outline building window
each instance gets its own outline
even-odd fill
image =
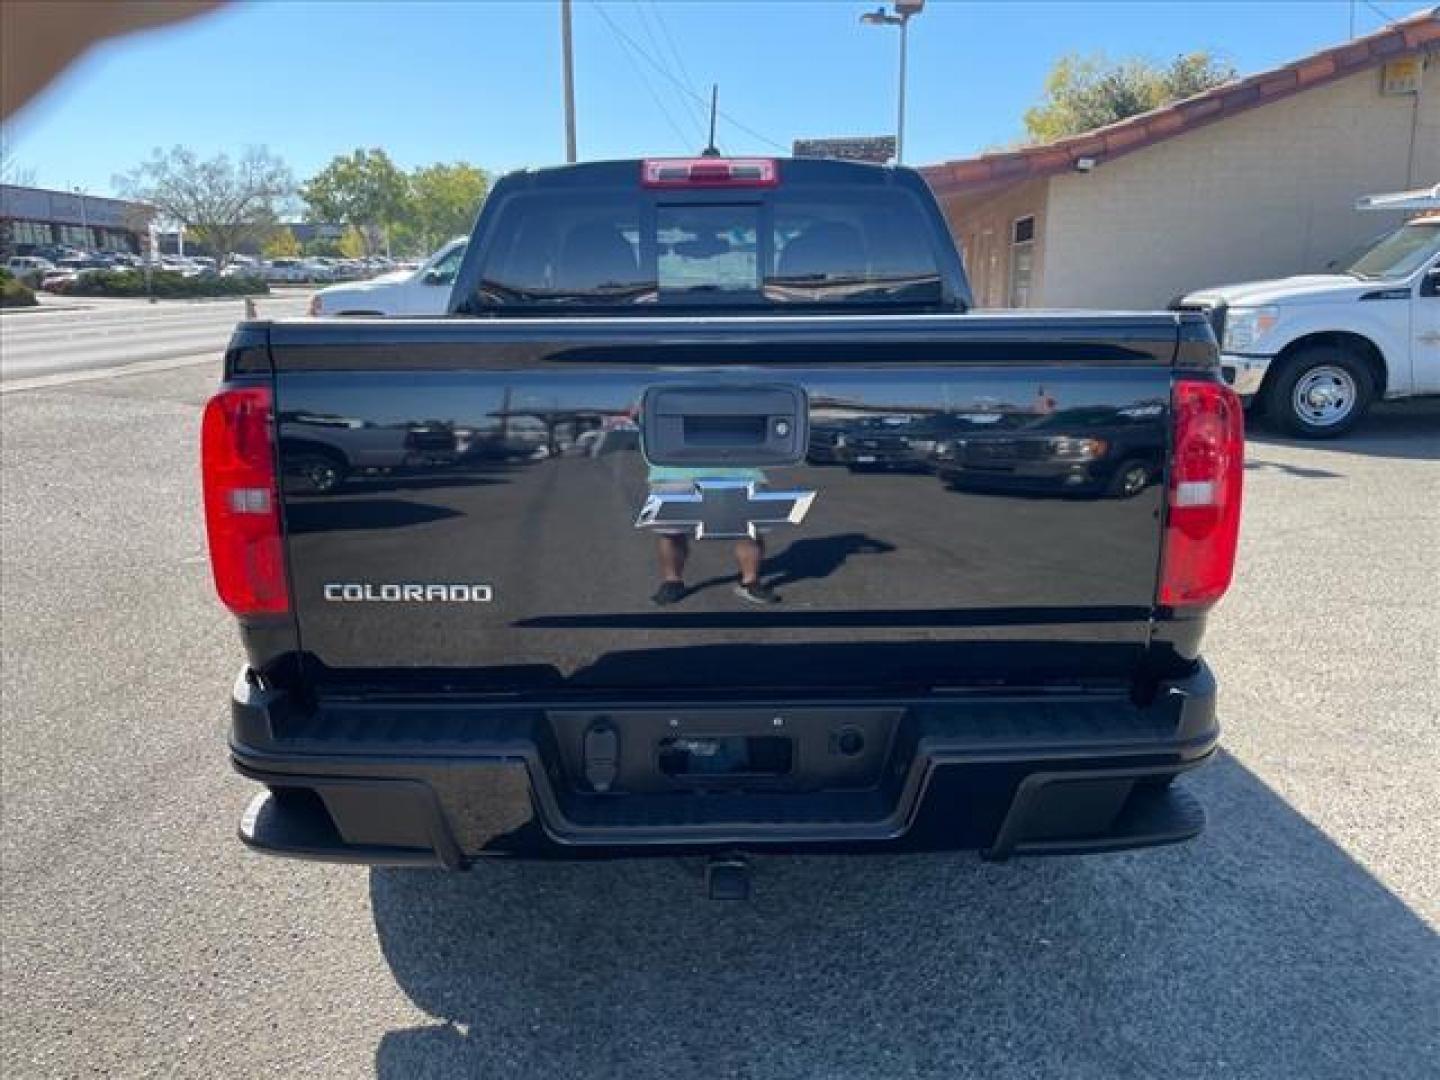
[[[102,239],[102,250],[108,251],[137,253],[139,248],[134,234],[126,231],[106,228],[98,231]]]
[[[1033,274],[1035,235],[1035,217],[1031,215],[1014,220],[1012,227],[1008,305],[1017,308],[1029,307]]]
[[[87,251],[94,247],[93,238],[88,228],[70,225],[60,225],[58,229],[60,236],[60,242],[66,245],[76,247]]]
[[[12,223],[11,228],[12,236],[11,241],[13,245],[44,246],[52,243],[51,229],[49,224],[33,221],[17,220]]]

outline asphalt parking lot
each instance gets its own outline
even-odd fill
[[[8,310],[0,319],[0,384],[38,386],[72,379],[80,371],[101,376],[125,367],[133,374],[138,365],[151,370],[187,364],[199,355],[221,353],[236,322],[244,317],[246,302],[240,298],[148,301],[136,298],[65,297],[40,292],[38,308]],[[304,314],[313,289],[287,287],[250,300],[260,317],[277,318]]]
[[[854,1077],[1429,1077],[1440,1073],[1440,515],[1440,401],[1384,408],[1348,441],[1317,447],[1257,436],[1249,448],[1249,495],[1238,584],[1213,621],[1207,654],[1222,679],[1226,750],[1219,763],[1186,781],[1207,803],[1211,827],[1197,843],[1163,851],[989,866],[972,856],[762,859],[748,906],[706,902],[694,865],[671,861],[569,866],[487,865],[465,875],[315,866],[252,857],[232,837],[251,788],[230,773],[224,748],[227,691],[240,657],[231,623],[211,596],[196,496],[196,428],[215,368],[203,365],[5,393],[0,399],[3,682],[3,984],[0,1071],[4,1076],[428,1076],[849,1078]]]

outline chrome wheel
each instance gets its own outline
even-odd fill
[[[1292,395],[1292,407],[1296,416],[1306,423],[1315,427],[1329,427],[1343,422],[1355,409],[1360,391],[1352,374],[1343,367],[1326,364],[1308,370],[1296,381]]]
[[[318,461],[307,465],[305,469],[305,478],[313,491],[320,493],[327,493],[338,487],[341,481],[341,475],[339,469],[330,462]]]

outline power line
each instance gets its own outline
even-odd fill
[[[1385,21],[1387,25],[1393,25],[1397,20],[1369,0],[1361,0],[1364,5]]]
[[[623,34],[600,5],[597,3],[592,5],[602,17],[621,46],[642,84],[668,125],[675,134],[681,147],[689,145],[690,137],[681,130],[643,70],[635,62],[629,50],[633,50],[649,61],[649,57],[628,36]],[[662,70],[662,74],[669,75]]]
[[[695,83],[689,72],[670,32],[661,7],[655,0],[647,0],[648,6],[660,28],[663,35],[687,85],[693,87]]]
[[[670,31],[661,6],[654,0],[648,0],[647,5],[657,24],[682,77],[683,82],[695,97],[699,96],[695,81],[690,74],[682,56]],[[695,106],[701,122],[702,132],[708,120],[708,115],[700,104],[691,97],[691,104]]]
[[[615,34],[627,42],[659,73],[685,94],[707,107],[709,103],[702,97],[686,86],[657,63],[626,34],[616,26],[614,22],[599,3],[591,5],[607,24]],[[786,147],[749,127],[722,110],[717,110],[719,116],[732,126],[761,142],[782,152],[788,152]]]
[[[657,37],[651,28],[650,21],[646,16],[644,7],[636,0],[632,0],[640,25],[645,35],[660,63],[674,76],[674,72]],[[686,107],[684,111],[687,118],[695,123],[703,143],[705,127],[705,119],[692,99],[687,97],[680,100]],[[693,90],[690,80],[682,79],[686,86]]]

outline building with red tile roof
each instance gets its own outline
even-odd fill
[[[978,302],[987,306],[1154,307],[1185,291],[1217,282],[1273,277],[1315,269],[1393,223],[1382,214],[1353,212],[1357,198],[1373,192],[1414,188],[1440,182],[1440,9],[1429,9],[1361,38],[1090,132],[1046,144],[922,167],[965,251]]]

